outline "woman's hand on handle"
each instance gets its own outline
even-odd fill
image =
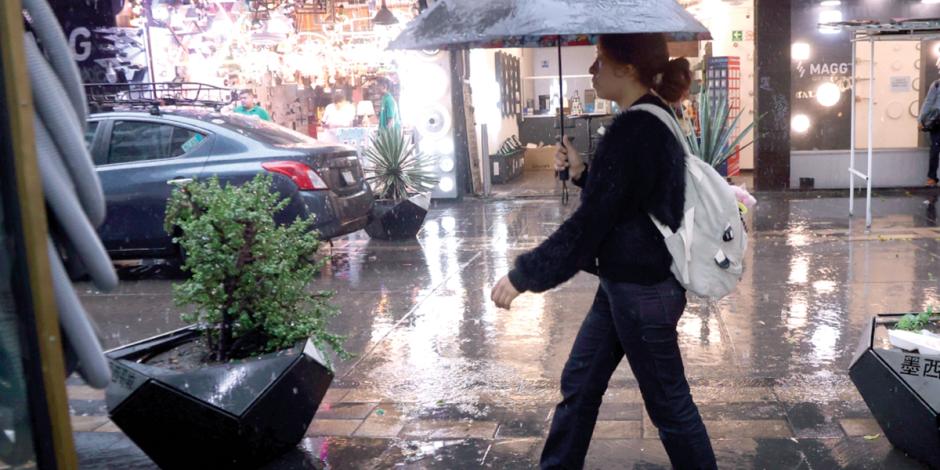
[[[498,308],[509,309],[514,299],[521,294],[517,291],[510,281],[508,275],[502,277],[493,288],[491,294],[491,300],[495,303]]]
[[[578,179],[585,170],[585,165],[583,159],[570,142],[566,135],[558,145],[555,157],[555,170],[559,172],[569,168],[569,177],[574,180]]]

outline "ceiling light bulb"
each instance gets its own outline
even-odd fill
[[[816,96],[817,101],[823,106],[828,107],[832,107],[838,104],[841,100],[842,92],[836,84],[831,82],[822,83],[817,89]]]
[[[795,61],[806,61],[810,59],[811,53],[811,48],[809,44],[804,42],[796,42],[791,45],[791,59]]]
[[[792,130],[798,133],[805,133],[810,129],[811,123],[809,117],[804,114],[798,114],[793,117],[791,121],[791,126]]]
[[[451,192],[454,188],[454,180],[449,177],[445,177],[440,180],[439,188],[444,192]]]

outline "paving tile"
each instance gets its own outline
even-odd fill
[[[550,425],[550,418],[554,407],[547,405],[536,407],[527,407],[519,409],[514,408],[502,410],[487,415],[487,420],[494,420],[500,423],[496,438],[500,439],[509,438],[540,438],[546,435]]]
[[[856,419],[848,418],[839,420],[841,426],[847,436],[854,437],[870,435],[882,434],[882,430],[875,419]]]
[[[430,421],[415,421],[407,423],[399,436],[408,439],[493,439],[499,423],[490,421],[462,421],[432,420]]]
[[[408,416],[409,408],[405,405],[393,403],[379,403],[370,413],[363,423],[354,433],[354,437],[382,438],[393,438],[397,437],[404,427]]]
[[[787,416],[785,408],[779,402],[743,402],[741,403],[712,403],[700,404],[698,407],[700,414],[704,420],[709,421],[736,420],[775,419],[785,420]]]
[[[641,419],[643,408],[642,404],[638,403],[602,403],[601,407],[599,411],[598,419],[617,421],[618,420],[637,420]]]
[[[110,421],[106,416],[78,416],[74,415],[70,417],[72,425],[73,432],[90,432],[95,430]]]
[[[845,435],[834,417],[834,413],[841,413],[841,410],[815,403],[804,402],[785,405],[787,410],[787,419],[797,438],[840,438]]]
[[[671,469],[668,457],[662,445],[659,441],[640,439],[612,439],[610,440],[598,440],[592,443],[587,454],[584,468],[592,470],[622,469],[665,470]]]
[[[370,418],[365,420],[359,428],[352,434],[356,437],[383,438],[396,438],[405,426],[405,422],[398,420],[390,420],[374,419]]]
[[[608,388],[608,389],[603,398],[603,403],[638,403],[642,404],[643,402],[641,394],[638,388]]]
[[[89,400],[71,399],[68,401],[70,414],[77,415],[107,415],[108,412],[106,403],[102,400]]]
[[[342,436],[346,437],[351,436],[358,427],[362,424],[362,420],[330,419],[314,419],[307,431],[306,435],[311,436]]]
[[[123,431],[112,421],[108,420],[104,425],[96,429],[95,428],[95,432],[114,433],[122,433]]]
[[[342,420],[353,419],[365,419],[373,409],[375,409],[378,403],[354,403],[345,402],[341,403],[322,403],[314,416],[318,419],[338,419]]]
[[[342,402],[345,397],[349,394],[352,389],[346,388],[331,388],[327,390],[327,391],[322,401],[324,403],[337,403]]]
[[[788,438],[794,436],[786,421],[781,419],[760,419],[758,420],[727,420],[713,421],[705,420],[705,425],[711,439],[782,438]],[[644,414],[642,435],[644,439],[660,439],[657,429]]]
[[[343,402],[358,403],[367,403],[389,401],[389,397],[384,397],[381,393],[371,390],[357,388],[349,391],[343,398]]]
[[[67,388],[67,395],[70,400],[105,400],[105,391],[96,389],[83,385],[69,385]]]
[[[637,439],[641,438],[642,424],[640,420],[632,421],[597,421],[592,439]]]
[[[705,424],[711,438],[716,439],[734,438],[738,439],[749,438],[785,438],[792,437],[792,433],[786,421],[782,420],[766,419],[768,420],[738,420],[716,421],[706,421]]]
[[[491,446],[483,461],[483,467],[503,470],[514,469],[532,469],[538,467],[539,458],[545,439],[537,438],[514,438],[494,441]]]
[[[777,399],[771,386],[761,387],[708,386],[698,386],[692,385],[691,390],[695,404],[731,403],[748,402],[775,402]]]

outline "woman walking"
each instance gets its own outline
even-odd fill
[[[556,160],[557,169],[569,168],[572,181],[582,188],[580,208],[539,247],[517,258],[514,269],[497,283],[490,297],[499,307],[506,309],[521,292],[543,292],[565,282],[582,269],[599,276],[600,282],[592,307],[583,322],[561,376],[562,400],[556,407],[549,435],[540,460],[542,469],[582,469],[603,396],[611,376],[625,355],[637,380],[647,410],[674,467],[681,469],[716,469],[714,454],[704,425],[690,393],[678,345],[676,327],[686,305],[685,290],[670,272],[671,259],[661,234],[649,218],[649,213],[676,231],[683,213],[685,180],[684,151],[679,141],[664,123],[648,112],[628,110],[635,104],[654,104],[667,110],[688,91],[692,79],[687,59],[669,60],[665,36],[658,34],[602,35],[598,45],[597,58],[590,70],[598,97],[615,101],[624,111],[612,121],[589,168],[566,139],[560,144]]]

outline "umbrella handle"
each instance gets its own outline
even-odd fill
[[[564,82],[562,68],[562,36],[559,34],[557,41],[558,58],[559,80],[559,121],[560,135],[559,144],[563,145],[565,134],[564,109]],[[558,177],[560,181],[564,182],[568,181],[570,177],[568,168],[565,169],[558,172]]]

